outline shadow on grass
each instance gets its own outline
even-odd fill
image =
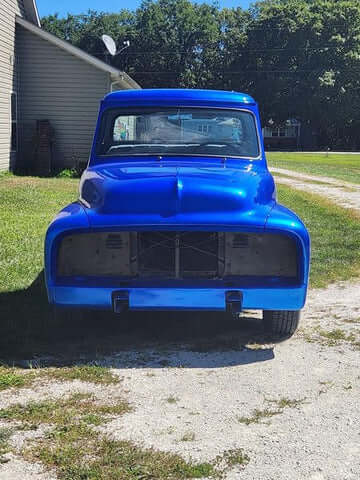
[[[0,357],[4,363],[27,367],[31,365],[48,366],[60,366],[98,362],[125,368],[177,366],[198,367],[217,367],[271,360],[274,356],[273,349],[266,347],[267,340],[260,320],[244,316],[239,319],[234,319],[222,312],[129,312],[123,315],[116,315],[110,312],[93,312],[78,310],[69,311],[65,310],[55,315],[47,300],[43,273],[42,271],[29,288],[21,291],[0,293]],[[255,349],[243,347],[253,343],[265,345],[261,348]],[[205,357],[194,352],[209,353]]]

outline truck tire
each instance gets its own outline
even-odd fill
[[[291,337],[295,332],[298,326],[300,317],[300,311],[277,311],[263,310],[263,321],[266,332],[281,338],[282,339],[286,339]]]

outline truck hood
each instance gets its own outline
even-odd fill
[[[82,176],[80,187],[80,198],[87,208],[90,225],[100,227],[110,226],[159,224],[215,224],[250,223],[262,228],[274,203],[274,180],[266,168],[255,168],[253,163],[236,168],[213,163],[208,165],[192,162],[182,163],[158,162],[136,162],[121,164],[105,164],[87,169]]]

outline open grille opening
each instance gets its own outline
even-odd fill
[[[139,271],[144,274],[172,274],[175,270],[175,239],[174,232],[143,232],[138,234],[138,250],[137,255]]]
[[[123,277],[135,279],[155,277],[170,279],[198,278],[203,279],[224,279],[232,277],[253,277],[296,278],[299,274],[298,268],[297,247],[295,241],[287,235],[277,234],[225,232],[189,231],[150,231],[132,232],[120,231],[122,232],[76,233],[63,237],[58,251],[57,272],[58,277],[74,276],[83,277]]]
[[[140,274],[149,275],[166,274],[172,277],[179,278],[192,276],[211,277],[218,275],[219,265],[219,234],[215,232],[138,232],[138,264]]]

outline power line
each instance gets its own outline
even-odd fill
[[[253,28],[250,24],[246,24],[245,26],[247,30],[252,31],[265,31],[265,32],[269,30],[282,31],[289,33],[289,30],[292,26],[288,26],[288,28],[280,27],[275,27]],[[343,23],[341,24],[327,24],[319,25],[320,28],[326,28],[330,27],[331,28],[344,27],[349,28],[349,24],[347,23]],[[314,25],[312,24],[304,24],[299,27],[298,28],[296,24],[297,29],[293,32],[290,32],[291,33],[298,32],[302,30],[300,29],[306,29],[310,28],[311,30]],[[355,28],[359,28],[360,26],[360,25],[351,25],[351,27]]]
[[[281,47],[267,48],[249,49],[245,49],[239,48],[238,53],[250,53],[265,52],[292,51],[315,51],[323,49],[333,49],[348,48],[342,44],[343,45],[321,45],[314,47]],[[201,50],[197,52],[189,51],[185,50],[181,51],[173,49],[175,50],[162,50],[130,51],[132,50],[127,51],[125,55],[148,55],[152,53],[155,53],[159,55],[170,55],[181,54],[202,53],[204,50]],[[91,54],[96,55],[102,55],[105,53],[102,51],[96,52],[91,52]],[[204,49],[208,47],[213,48],[214,46],[210,44],[202,46],[202,49]],[[220,53],[224,49],[218,49]]]
[[[321,45],[323,46],[311,47],[294,47],[288,48],[290,47],[282,48],[284,47],[274,48],[270,48],[248,49],[239,49],[239,53],[247,52],[252,53],[260,52],[283,51],[296,51],[300,50],[309,51],[315,51],[321,49],[328,49],[347,48],[342,45],[334,46],[332,45]],[[126,55],[140,55],[145,54],[156,53],[159,55],[168,55],[196,53],[196,52],[181,51],[171,50],[173,51],[151,50],[145,51],[128,51]],[[96,52],[97,54],[102,53],[100,52]],[[201,51],[197,53],[202,53]]]
[[[289,73],[293,74],[302,73],[318,73],[316,74],[324,73],[329,70],[321,69],[317,70],[311,69],[284,70],[250,70],[244,69],[246,70],[238,71],[227,70],[225,71],[218,71],[218,73],[225,74],[236,74],[257,73],[261,74],[270,73],[280,74]],[[179,73],[174,73],[174,71],[139,71],[135,70],[133,74],[153,74],[160,75],[164,74],[164,75],[168,74],[176,76]],[[341,73],[345,72],[347,73],[351,72],[352,73],[360,73],[360,69],[341,69]]]

